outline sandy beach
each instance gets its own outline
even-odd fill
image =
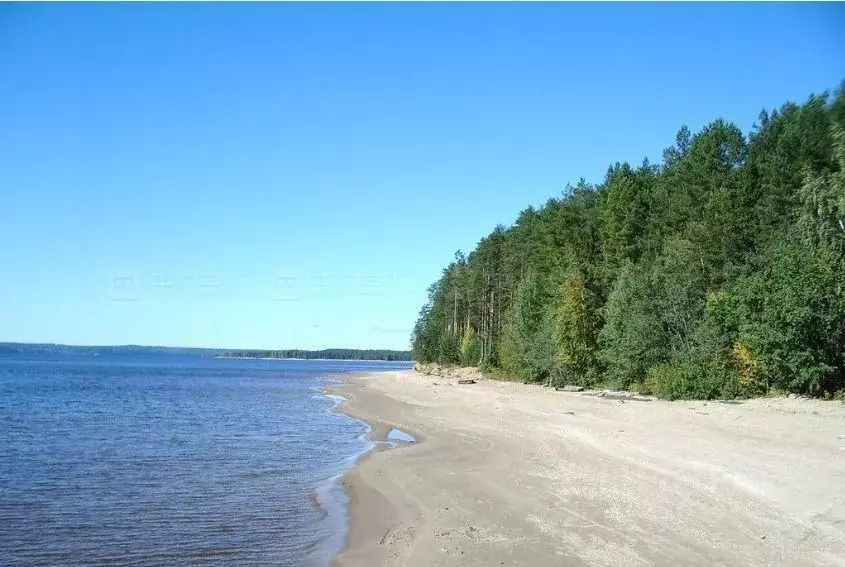
[[[842,403],[797,399],[759,399],[736,404],[704,402],[621,401],[512,383],[483,380],[471,385],[457,385],[454,380],[405,371],[352,375],[332,391],[348,398],[339,410],[371,423],[373,440],[381,440],[393,426],[415,435],[417,444],[367,453],[342,481],[349,492],[351,526],[348,549],[335,559],[336,566],[529,565],[845,565],[845,407]]]

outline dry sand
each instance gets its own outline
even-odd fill
[[[341,410],[372,424],[372,438],[379,441],[393,425],[417,436],[416,445],[369,452],[343,480],[350,494],[351,529],[348,549],[335,560],[337,566],[532,565],[845,565],[845,407],[842,403],[795,399],[752,400],[738,405],[709,402],[617,401],[513,383],[486,381],[460,386],[453,380],[405,371],[350,376],[335,391],[348,399]]]

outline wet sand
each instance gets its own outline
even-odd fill
[[[372,424],[371,438],[381,441],[394,426],[412,434],[417,443],[388,450],[383,444],[363,457],[342,481],[349,494],[351,527],[347,549],[335,561],[336,566],[531,565],[845,565],[845,406],[839,402],[793,399],[752,400],[741,404],[614,400],[512,383],[484,380],[472,385],[457,385],[454,380],[402,371],[349,375],[345,385],[328,389],[349,399],[338,409]]]

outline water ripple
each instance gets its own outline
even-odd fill
[[[166,564],[195,565],[325,565],[343,542],[345,496],[334,480],[367,445],[364,424],[327,410],[337,401],[313,393],[316,378],[339,372],[373,367],[365,363],[201,359],[167,355],[141,360],[115,356],[94,360],[77,357],[49,360],[0,359],[0,422],[5,444],[0,454],[0,565],[113,565],[142,567]]]

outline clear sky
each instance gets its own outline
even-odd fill
[[[812,4],[435,4],[243,4],[1,5],[0,14],[0,340],[84,344],[133,344],[277,348],[367,347],[404,348],[426,291],[457,249],[468,250],[497,223],[510,224],[521,209],[559,194],[568,181],[600,181],[612,160],[658,160],[682,123],[695,130],[717,116],[732,120],[748,131],[761,109],[836,87],[845,76],[845,6]]]

